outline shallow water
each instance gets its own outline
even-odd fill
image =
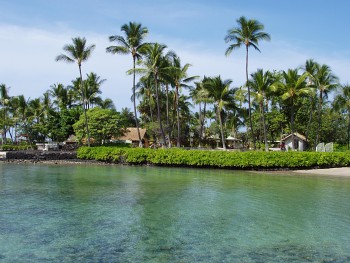
[[[350,179],[308,176],[281,176],[224,170],[135,167],[76,165],[63,166],[45,165],[23,165],[0,163],[0,262],[7,262],[350,262]]]

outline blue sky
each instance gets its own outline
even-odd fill
[[[183,0],[171,1],[151,0],[147,1],[91,0],[30,0],[0,0],[0,82],[10,86],[10,95],[23,94],[27,97],[33,98],[41,96],[53,83],[62,83],[67,86],[79,74],[76,65],[53,61],[61,52],[64,45],[71,42],[72,37],[86,37],[88,44],[96,44],[96,48],[89,61],[83,65],[83,74],[94,72],[106,80],[102,87],[103,97],[111,97],[119,110],[123,107],[131,107],[130,99],[132,78],[125,73],[133,65],[130,56],[117,56],[106,54],[105,49],[109,45],[108,36],[119,34],[121,25],[130,21],[140,22],[150,30],[146,41],[165,44],[179,55],[183,63],[191,63],[190,75],[211,76],[220,75],[224,78],[232,78],[234,87],[244,84],[244,49],[234,51],[229,57],[225,57],[224,53],[228,45],[223,41],[228,29],[236,26],[236,19],[243,15],[258,20],[265,25],[265,31],[271,35],[272,41],[260,44],[261,53],[251,50],[249,70],[251,74],[258,68],[273,70],[285,70],[303,65],[307,59],[312,58],[320,63],[329,65],[343,84],[350,82],[350,36],[348,27],[350,23],[350,2],[343,0],[326,1],[322,0],[304,0],[282,1],[275,0],[229,1],[220,0],[212,1]]]

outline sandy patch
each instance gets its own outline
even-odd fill
[[[334,168],[320,169],[302,170],[297,170],[293,171],[293,173],[306,174],[322,175],[339,176],[349,176],[350,178],[350,167],[343,167],[341,168]]]

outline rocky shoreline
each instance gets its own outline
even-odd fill
[[[28,150],[24,151],[10,151],[6,152],[6,159],[9,160],[36,160],[38,161],[43,160],[66,160],[77,159],[77,155],[76,151],[47,151],[31,150]]]
[[[3,162],[19,164],[52,164],[67,165],[81,164],[104,165],[110,165],[116,163],[109,163],[92,160],[78,159],[76,151],[52,151],[30,150],[24,151],[10,151],[6,152],[5,158],[0,158],[0,162]]]

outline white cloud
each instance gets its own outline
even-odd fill
[[[67,64],[63,62],[56,62],[55,57],[63,52],[62,47],[66,44],[70,43],[72,37],[81,36],[85,36],[87,40],[87,44],[96,44],[96,48],[91,57],[87,62],[82,65],[83,75],[93,71],[103,78],[107,80],[101,88],[103,93],[103,97],[109,97],[113,99],[118,109],[122,107],[130,107],[131,77],[127,76],[125,72],[131,67],[131,57],[125,56],[113,56],[105,52],[105,48],[110,45],[106,36],[89,33],[83,35],[73,31],[67,31],[55,33],[36,29],[13,26],[0,26],[0,40],[2,43],[2,48],[0,54],[2,61],[0,65],[0,82],[5,84],[11,87],[10,95],[14,96],[22,94],[28,97],[33,98],[41,96],[53,83],[62,83],[68,86],[79,74],[77,65],[73,64]]]
[[[27,97],[33,98],[41,96],[53,84],[59,82],[67,85],[78,76],[78,69],[76,65],[62,62],[55,62],[55,57],[61,53],[64,45],[71,42],[72,37],[85,36],[88,44],[96,44],[96,48],[91,57],[83,66],[83,75],[92,71],[108,81],[102,86],[103,98],[110,97],[115,103],[119,111],[123,107],[132,107],[130,99],[132,83],[132,77],[126,75],[126,71],[132,67],[132,61],[130,56],[111,55],[105,52],[105,48],[113,43],[108,42],[108,36],[89,32],[78,32],[61,27],[56,32],[9,25],[0,25],[0,40],[2,44],[0,51],[1,62],[0,67],[0,83],[4,83],[11,87],[10,95],[16,95],[23,94]],[[167,44],[170,49],[175,51],[181,58],[183,64],[188,63],[193,65],[190,70],[190,75],[209,76],[221,75],[223,79],[232,78],[234,87],[244,84],[245,74],[245,54],[244,48],[233,52],[229,57],[225,57],[224,52],[227,47],[224,43],[217,47],[211,47],[205,43],[190,43],[176,39],[163,36],[155,36],[156,41]],[[317,54],[316,51],[303,49],[281,41],[274,41],[270,43],[261,43],[261,53],[250,49],[249,68],[251,73],[258,68],[281,70],[298,67],[304,64],[307,59],[313,58],[320,63],[328,64],[339,77],[341,82],[345,83],[349,81],[348,74],[350,63],[347,56],[343,57],[338,54]]]

